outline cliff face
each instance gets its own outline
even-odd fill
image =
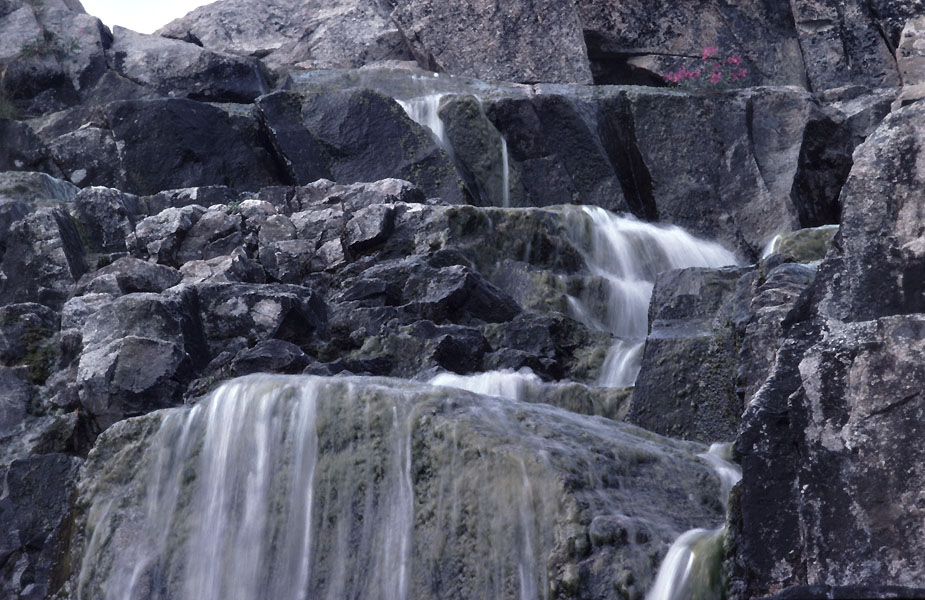
[[[131,544],[156,530],[144,520],[163,441],[178,421],[207,440],[209,423],[183,404],[219,405],[205,397],[227,379],[258,373],[312,376],[253,385],[281,401],[269,413],[306,420],[266,449],[288,469],[293,438],[319,474],[301,523],[319,536],[303,549],[287,537],[280,481],[268,479],[267,498],[248,506],[271,516],[264,534],[283,545],[291,572],[304,562],[313,574],[271,585],[272,568],[247,580],[252,598],[299,592],[372,597],[642,598],[672,540],[690,527],[715,527],[723,520],[718,481],[698,456],[710,441],[732,441],[744,474],[730,500],[721,587],[728,598],[925,598],[921,425],[925,412],[925,113],[925,8],[919,0],[821,2],[503,2],[223,0],[196,10],[152,36],[106,27],[71,0],[0,0],[0,561],[0,595],[12,598],[93,598],[124,592],[120,555],[140,557],[131,592],[145,598],[197,597],[179,566],[202,471],[177,472],[179,528],[144,550]],[[719,85],[701,77],[670,85],[662,75],[681,68],[722,73]],[[455,383],[508,401],[423,383],[449,371]],[[312,413],[285,412],[299,394],[311,394]],[[192,465],[204,455],[196,446],[169,459]],[[406,553],[382,562],[376,553],[397,543]],[[213,575],[227,586],[234,568]],[[370,576],[346,576],[346,563]]]

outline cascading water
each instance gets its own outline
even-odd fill
[[[645,600],[713,600],[720,597],[720,579],[719,570],[725,534],[725,526],[710,530],[697,528],[684,533],[673,543],[662,563],[655,581]],[[731,489],[741,478],[741,469],[731,462],[731,443],[714,443],[707,453],[699,455],[713,467],[721,481],[721,499],[725,507]]]
[[[592,519],[648,532],[630,544],[602,545],[600,560],[630,565],[643,581],[653,576],[650,554],[682,525],[719,517],[717,510],[699,500],[716,489],[695,457],[697,445],[651,436],[630,426],[549,407],[398,380],[345,377],[252,376],[227,383],[196,407],[172,409],[121,422],[106,431],[88,458],[81,479],[72,556],[81,569],[70,582],[69,599],[91,600],[258,600],[435,598],[533,600],[556,596],[556,588],[578,585],[570,574],[585,557],[561,552],[563,536],[586,541]]]
[[[447,138],[444,124],[439,115],[440,102],[447,95],[443,93],[432,93],[406,100],[396,99],[398,103],[412,120],[429,130],[440,147],[452,157],[452,145]]]
[[[598,207],[580,207],[573,216],[570,236],[574,244],[582,250],[589,270],[603,283],[602,288],[589,287],[582,296],[570,297],[569,301],[575,318],[587,326],[613,334],[616,339],[608,354],[601,373],[600,384],[609,387],[629,386],[634,384],[639,371],[641,354],[648,327],[648,307],[657,274],[668,270],[693,267],[719,267],[737,264],[736,256],[718,244],[696,238],[679,227],[653,225],[628,217],[618,216]]]

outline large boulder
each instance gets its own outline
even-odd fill
[[[419,64],[431,70],[496,80],[535,82],[592,83],[592,77],[586,54],[581,22],[572,3],[563,4],[547,0],[539,3],[516,1],[501,5],[484,0],[467,0],[450,4],[432,0],[401,0],[391,15],[411,45]],[[471,48],[479,48],[479,52],[472,52]]]
[[[627,417],[628,421],[664,435],[708,443],[733,440],[739,428],[743,406],[735,385],[739,349],[748,317],[748,309],[754,272],[748,268],[709,269],[695,268],[667,272],[658,277],[650,306],[650,330],[645,347],[640,371]]]
[[[77,366],[76,384],[82,408],[101,430],[126,417],[181,403],[188,384],[196,371],[208,361],[201,326],[196,317],[194,296],[190,290],[181,290],[173,294],[131,293],[105,303],[83,320],[80,332],[83,346]]]
[[[37,302],[48,306],[60,308],[71,293],[74,285],[87,269],[85,250],[75,223],[65,211],[55,208],[41,208],[12,225],[6,237],[6,250],[0,263],[0,303]]]
[[[245,115],[233,116],[215,106],[178,98],[146,101],[129,101],[113,103],[105,108],[107,120],[115,138],[122,147],[120,164],[125,172],[126,187],[124,191],[140,194],[152,194],[169,189],[209,185],[224,185],[253,189],[280,182],[271,153],[262,143],[256,120]]]
[[[279,92],[262,97],[258,104],[277,145],[299,184],[307,184],[330,172],[330,178],[342,184],[376,180],[392,177],[408,180],[418,186],[430,197],[439,197],[448,202],[459,202],[460,194],[457,173],[445,152],[438,147],[427,131],[411,120],[394,100],[370,90],[299,94],[289,92]]]
[[[192,43],[141,34],[118,26],[113,29],[114,42],[109,50],[109,58],[115,71],[134,82],[153,88],[163,95],[187,97],[191,99],[218,102],[250,102],[268,89],[257,62],[234,55],[207,50]]]
[[[925,149],[924,108],[919,102],[893,113],[854,154],[854,166],[842,193],[842,226],[812,285],[783,323],[785,335],[770,375],[752,399],[736,446],[743,464],[743,481],[733,520],[732,597],[757,597],[793,587],[797,595],[802,586],[828,586],[837,590],[866,589],[867,597],[880,597],[894,586],[918,589],[908,592],[921,594],[925,584],[919,564],[924,551],[921,506],[917,500],[923,483],[919,422],[925,409],[919,390],[925,385],[922,345],[925,307],[922,287],[923,217],[920,191],[925,185],[925,173],[918,158]]]
[[[77,104],[106,71],[105,49],[111,40],[111,36],[100,20],[85,13],[80,3],[72,0],[49,0],[38,3],[21,0],[11,0],[0,7],[0,62],[4,65],[2,83],[3,90],[23,117],[50,113]]]

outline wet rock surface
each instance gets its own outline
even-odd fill
[[[396,424],[408,423],[416,566],[403,591],[411,597],[643,598],[670,540],[691,526],[717,525],[722,511],[697,443],[733,439],[745,474],[729,505],[724,578],[728,598],[897,598],[922,596],[921,401],[925,302],[923,220],[922,0],[698,2],[507,2],[220,0],[148,36],[105,26],[72,0],[0,0],[0,544],[0,596],[22,599],[75,598],[74,572],[83,544],[72,520],[88,520],[86,492],[104,484],[87,473],[75,505],[76,470],[95,443],[94,467],[106,471],[111,456],[139,456],[166,413],[148,413],[194,403],[231,377],[266,372],[322,376],[350,400],[319,412],[326,447],[319,500],[337,514],[317,527],[336,549],[358,531],[368,497],[385,498]],[[579,203],[634,215],[640,228],[675,224],[734,251],[740,267],[649,273],[668,247],[629,233],[627,273],[606,273],[593,251],[603,233]],[[620,329],[604,322],[624,308],[608,286],[656,284],[635,389],[599,385]],[[486,374],[523,380],[516,402],[353,374],[419,380]],[[311,589],[321,595],[397,596],[382,588],[400,568],[361,584],[337,572],[333,556],[317,560],[328,581]],[[668,83],[662,75],[680,68],[719,68],[731,56],[746,79]],[[340,465],[353,462],[363,467],[345,479],[352,501],[333,502]],[[353,558],[350,568],[380,570],[385,563]],[[489,531],[494,514],[506,514],[499,538]],[[619,421],[694,442],[668,441]],[[615,451],[612,437],[637,436]],[[717,59],[702,58],[703,46],[716,46]],[[140,497],[126,481],[120,497]]]

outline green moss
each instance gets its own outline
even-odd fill
[[[20,57],[24,58],[45,57],[54,57],[61,59],[74,55],[79,51],[79,43],[77,39],[72,37],[62,38],[55,33],[47,30],[42,30],[41,34],[33,40],[23,43],[20,49]]]
[[[59,357],[59,351],[56,344],[50,337],[50,331],[41,327],[28,328],[23,338],[26,343],[26,352],[23,362],[27,368],[31,382],[38,385],[44,383],[53,371]]]
[[[0,118],[13,119],[18,119],[19,115],[6,88],[0,85]]]

